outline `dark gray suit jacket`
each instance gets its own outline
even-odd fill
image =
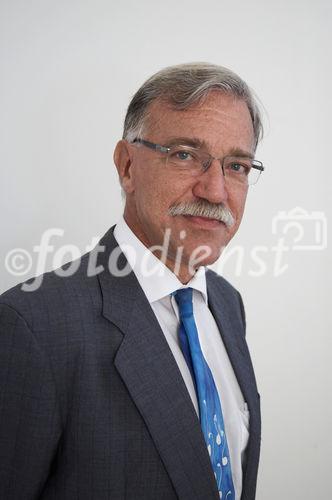
[[[219,498],[200,424],[180,372],[154,314],[133,273],[125,277],[114,277],[108,270],[108,256],[117,245],[112,228],[99,243],[107,247],[96,262],[106,269],[96,276],[87,276],[88,254],[83,257],[78,271],[71,277],[60,277],[53,273],[45,273],[41,287],[35,292],[25,292],[18,286],[0,296],[0,500],[7,500],[75,500],[137,499],[152,500],[210,500]],[[250,412],[250,438],[247,450],[247,463],[244,469],[242,500],[254,500],[260,447],[260,419],[259,398],[249,354],[245,340],[245,322],[242,301],[237,291],[215,273],[207,271],[209,306],[215,318]],[[122,253],[118,261],[121,267],[127,263]]]

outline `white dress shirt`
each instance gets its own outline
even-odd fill
[[[171,293],[181,288],[188,287],[193,288],[193,309],[202,351],[213,375],[221,402],[230,456],[235,495],[236,500],[240,500],[242,488],[242,465],[249,436],[249,413],[217,326],[212,314],[208,307],[208,302],[205,271],[205,267],[200,267],[188,284],[183,285],[176,276],[156,257],[149,251],[130,229],[122,217],[114,231],[114,235],[129,264],[133,270],[154,312],[180,370],[198,416],[199,414],[198,403],[192,378],[186,362],[181,350],[178,337],[179,315],[177,304]]]

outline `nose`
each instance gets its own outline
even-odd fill
[[[196,197],[203,198],[212,203],[223,203],[227,201],[228,197],[228,193],[225,181],[220,160],[216,159],[213,159],[209,167],[206,171],[201,173],[197,179],[193,189],[193,193]]]

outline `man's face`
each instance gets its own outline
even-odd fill
[[[139,239],[148,247],[163,244],[165,232],[168,228],[170,232],[170,241],[167,266],[172,267],[179,247],[183,247],[182,264],[187,264],[196,248],[203,245],[210,247],[210,254],[199,265],[211,264],[219,257],[224,246],[226,246],[237,230],[242,218],[248,187],[241,184],[232,186],[226,185],[219,161],[213,161],[209,169],[195,177],[182,171],[178,172],[166,165],[166,155],[137,144],[127,146],[127,158],[125,180],[119,169],[126,195],[125,220]],[[185,110],[173,110],[166,102],[154,101],[150,107],[148,121],[143,138],[151,142],[166,146],[178,138],[197,139],[203,144],[202,148],[216,158],[234,154],[235,150],[254,155],[254,134],[250,114],[245,102],[217,91],[212,91],[201,104],[193,106]],[[204,218],[169,214],[170,207],[185,202],[193,202],[203,200],[215,204],[222,203],[230,210],[235,220],[234,224],[230,227],[219,221]]]

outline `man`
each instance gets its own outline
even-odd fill
[[[18,285],[0,298],[0,499],[97,499],[232,499],[253,500],[255,495],[260,443],[260,421],[259,398],[245,337],[245,317],[240,295],[233,287],[206,267],[217,259],[238,228],[242,217],[249,184],[256,182],[264,166],[253,158],[261,131],[260,115],[251,92],[239,77],[225,68],[207,64],[189,64],[164,69],[149,79],[135,95],[128,108],[123,138],[116,146],[114,157],[125,199],[124,218],[109,230],[92,253],[83,256],[78,270],[70,275],[68,268],[45,274],[38,289],[28,292]]]

